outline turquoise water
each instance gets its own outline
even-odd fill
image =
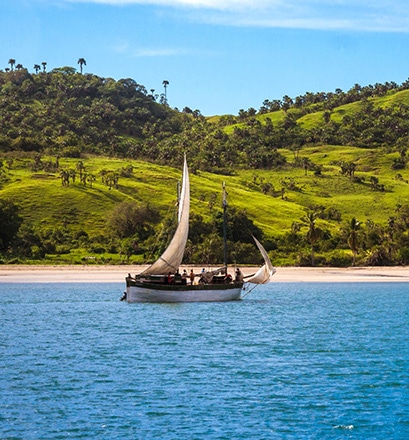
[[[127,304],[119,301],[124,285],[115,284],[0,284],[0,439],[254,439],[409,439],[409,285],[396,283],[328,284],[271,284],[258,288],[241,302],[161,305],[157,304]]]

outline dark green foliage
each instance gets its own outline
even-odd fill
[[[142,158],[172,165],[180,164],[183,152],[188,153],[192,169],[229,174],[236,166],[269,169],[285,166],[286,160],[279,150],[284,147],[293,150],[296,156],[304,145],[327,143],[365,147],[386,146],[397,148],[401,156],[394,160],[393,168],[402,170],[406,165],[406,139],[409,132],[409,107],[402,102],[389,107],[375,106],[370,99],[408,89],[408,81],[399,86],[394,82],[363,87],[357,84],[347,92],[338,90],[334,93],[307,93],[294,99],[286,96],[281,100],[265,100],[259,112],[254,109],[241,110],[237,117],[224,117],[217,123],[208,123],[199,111],[174,111],[166,103],[158,104],[143,86],[129,78],[117,81],[90,74],[76,74],[74,68],[62,67],[51,71],[32,74],[23,69],[0,73],[0,151],[18,150],[22,151],[51,152],[68,157],[78,157],[85,152],[121,157]],[[332,119],[332,113],[337,106],[362,101],[353,117],[347,114],[338,123]],[[311,129],[303,128],[298,122],[300,116],[322,111],[322,124]],[[270,118],[259,119],[267,111],[285,112],[281,123],[272,123]],[[304,163],[305,170],[320,175],[321,169],[313,164]],[[229,131],[224,130],[229,124],[234,126]]]
[[[121,202],[111,213],[108,220],[108,227],[114,236],[122,239],[127,238],[134,237],[140,240],[146,240],[153,232],[153,225],[161,219],[156,209],[148,205],[139,205],[133,202]]]
[[[118,81],[89,74],[84,75],[74,74],[65,67],[51,72],[32,75],[25,69],[7,72],[0,72],[0,130],[3,136],[0,140],[0,151],[16,150],[35,151],[54,150],[71,157],[79,151],[86,151],[121,156],[127,156],[131,145],[126,138],[147,139],[152,135],[152,126],[165,137],[180,131],[179,114],[167,107],[154,102],[143,87],[130,78]]]
[[[230,246],[229,249],[231,250],[229,263],[239,264],[243,265],[244,264],[252,265],[257,264],[263,264],[263,260],[259,251],[254,244],[255,243],[229,242]]]
[[[9,200],[0,199],[0,249],[4,250],[8,248],[16,238],[18,232],[23,220],[20,216],[18,208],[14,203]]]
[[[33,259],[41,259],[45,257],[46,251],[45,243],[41,239],[41,238],[32,227],[25,224],[23,224],[19,231],[17,244],[18,252],[19,256],[28,258]]]
[[[405,90],[409,88],[409,80],[407,80],[400,85],[394,82],[387,82],[383,84],[377,83],[374,85],[363,86],[356,84],[349,90],[345,92],[338,88],[333,92],[318,92],[316,93],[308,92],[304,95],[297,96],[294,100],[285,95],[282,100],[264,101],[259,113],[264,113],[276,111],[282,109],[287,110],[291,108],[301,109],[304,114],[324,110],[328,111],[343,105],[359,101],[365,101],[372,97],[378,97],[386,95],[388,92],[393,91]]]
[[[227,222],[227,238],[232,242],[249,243],[254,244],[253,236],[262,241],[262,231],[255,225],[251,219],[249,219],[245,211],[239,211],[232,207],[229,207],[226,218]],[[215,231],[219,236],[223,236],[223,212],[217,212],[214,216],[214,221]]]
[[[197,215],[191,215],[189,234],[189,240],[185,256],[185,260],[190,263],[223,264],[223,213],[219,211],[214,214],[211,222],[205,222],[201,216]],[[227,222],[228,248],[229,253],[228,258],[228,263],[253,264],[259,261],[260,254],[253,241],[252,234],[262,240],[262,233],[260,229],[253,224],[244,211],[238,211],[233,208],[229,208]]]
[[[31,151],[58,154],[62,157],[79,157],[84,153],[94,153],[118,157],[141,158],[174,165],[180,163],[184,152],[188,152],[193,168],[205,170],[219,170],[227,175],[233,167],[244,165],[259,168],[271,168],[284,164],[286,159],[276,150],[280,145],[281,131],[275,131],[271,124],[263,128],[252,123],[242,132],[230,137],[220,127],[207,123],[198,111],[180,113],[156,102],[146,90],[132,79],[122,79],[118,81],[89,74],[75,74],[72,68],[66,67],[31,75],[26,69],[0,73],[0,151]]]

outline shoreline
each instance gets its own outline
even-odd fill
[[[0,265],[0,283],[92,283],[125,282],[125,278],[128,273],[135,275],[148,266],[131,265],[109,266],[78,266],[70,265],[55,266],[7,265]],[[277,271],[271,279],[271,283],[296,283],[321,282],[325,283],[346,282],[409,282],[409,267],[395,266],[391,267],[354,267],[344,268],[322,267],[276,267]],[[239,266],[245,276],[254,273],[258,268],[253,267]],[[182,266],[181,271],[186,268],[189,272],[192,267],[198,275],[202,266]],[[229,271],[232,275],[234,271],[231,266]]]

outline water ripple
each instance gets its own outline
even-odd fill
[[[262,286],[241,302],[219,304],[125,304],[117,301],[124,286],[116,284],[68,284],[2,285],[0,296],[0,439],[131,439],[336,439],[340,438],[369,439],[403,439],[409,437],[409,293],[406,284],[287,284]]]

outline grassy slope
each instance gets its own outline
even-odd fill
[[[303,169],[289,167],[280,171],[246,170],[239,171],[233,176],[223,176],[206,173],[191,176],[192,194],[192,211],[205,217],[209,216],[208,202],[213,194],[217,196],[216,205],[220,205],[220,191],[223,180],[227,183],[229,203],[239,209],[246,209],[250,218],[261,227],[267,236],[276,236],[288,231],[294,221],[299,221],[304,214],[306,207],[317,205],[338,208],[345,220],[355,215],[361,221],[368,219],[384,223],[392,215],[397,203],[404,203],[409,197],[409,184],[395,179],[396,173],[391,171],[392,158],[398,154],[381,154],[380,150],[360,149],[352,147],[323,146],[303,149],[302,155],[323,166],[323,176],[315,176],[309,171],[306,176]],[[84,228],[91,236],[103,233],[106,217],[116,204],[124,200],[131,200],[154,203],[164,215],[174,206],[177,182],[180,178],[180,170],[138,161],[125,161],[94,157],[83,160],[86,170],[96,175],[97,179],[92,188],[84,186],[77,181],[68,187],[62,187],[58,174],[42,174],[30,172],[16,161],[8,175],[9,179],[0,190],[0,197],[9,198],[20,205],[25,218],[37,225],[51,228],[66,223],[79,230]],[[120,177],[119,188],[110,190],[102,183],[98,174],[100,170],[117,170],[131,163],[135,167],[132,178]],[[341,159],[357,161],[356,175],[365,178],[364,184],[353,183],[339,172],[340,168],[334,163]],[[285,191],[286,200],[280,199],[281,181],[286,178],[293,180],[299,191]],[[275,195],[264,195],[253,181],[261,181],[272,183],[276,191]],[[376,176],[386,188],[385,193],[371,190],[369,184],[369,176]],[[76,160],[60,159],[60,165],[75,169]],[[404,179],[409,180],[409,171],[405,170],[400,172]],[[326,226],[333,229],[338,227],[333,221]],[[291,161],[293,152],[284,151]]]
[[[391,92],[383,97],[371,98],[367,101],[373,102],[374,106],[384,108],[402,104],[409,105],[409,90],[403,90],[395,93]],[[361,109],[363,104],[360,102],[353,102],[355,103],[346,104],[335,108],[331,113],[331,119],[336,122],[341,122],[342,118],[347,115],[352,116]],[[297,122],[304,128],[309,129],[317,127],[323,124],[324,120],[323,118],[324,112],[320,111],[314,113],[308,114],[299,118]]]

